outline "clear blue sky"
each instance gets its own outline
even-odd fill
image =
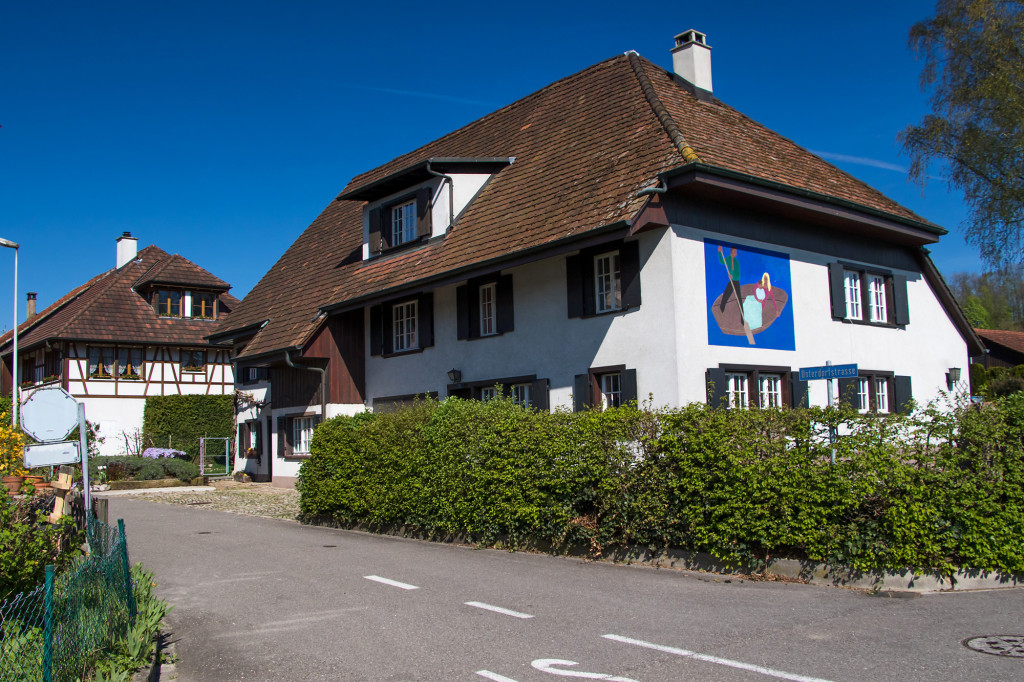
[[[20,242],[19,321],[24,317],[24,292],[38,291],[40,308],[114,263],[115,238],[127,229],[140,241],[185,256],[233,285],[233,293],[242,298],[302,231],[352,177],[587,66],[631,49],[669,69],[674,34],[693,27],[706,33],[712,49],[715,94],[729,104],[829,160],[951,232],[932,252],[942,273],[982,268],[974,250],[964,244],[958,225],[967,215],[960,196],[938,178],[923,191],[908,182],[895,135],[929,110],[918,85],[920,66],[906,44],[909,26],[933,13],[934,2],[864,0],[854,3],[744,1],[740,2],[430,3],[252,2],[38,2],[7,2],[0,26],[0,236]],[[11,326],[13,251],[0,248],[0,330]]]

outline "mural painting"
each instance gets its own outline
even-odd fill
[[[792,311],[789,301],[792,289],[789,258],[786,254],[711,240],[705,240],[705,270],[709,344],[739,347],[754,347],[795,351],[794,326]]]

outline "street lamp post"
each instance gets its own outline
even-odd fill
[[[13,334],[12,365],[12,425],[17,427],[18,419],[20,372],[17,358],[18,348],[18,317],[17,313],[18,305],[17,283],[18,279],[18,258],[19,244],[0,237],[0,246],[14,249],[15,253],[14,259]]]

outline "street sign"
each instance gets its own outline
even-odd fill
[[[827,379],[854,378],[858,376],[858,364],[847,364],[845,365],[833,365],[802,368],[799,369],[799,380],[803,381]]]
[[[46,443],[64,440],[78,424],[78,403],[66,390],[57,386],[39,388],[32,392],[22,405],[20,419],[22,430],[35,440]]]
[[[24,466],[29,469],[37,467],[52,466],[67,464],[80,464],[81,458],[80,443],[73,441],[65,441],[63,442],[43,443],[24,446]]]

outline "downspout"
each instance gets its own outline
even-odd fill
[[[454,207],[453,184],[453,178],[449,175],[436,171],[431,168],[431,163],[428,159],[426,167],[426,171],[431,175],[447,180],[449,192],[449,225],[447,229],[451,229],[454,225]]]
[[[650,195],[659,195],[664,194],[668,191],[667,187],[654,186],[647,188],[641,190],[635,194],[635,198]]]
[[[327,397],[326,395],[327,385],[326,377],[327,369],[313,366],[302,366],[294,364],[290,356],[290,352],[285,349],[284,354],[285,363],[290,367],[295,369],[320,372],[321,376],[320,386],[321,398],[321,420],[326,421],[326,409]]]

